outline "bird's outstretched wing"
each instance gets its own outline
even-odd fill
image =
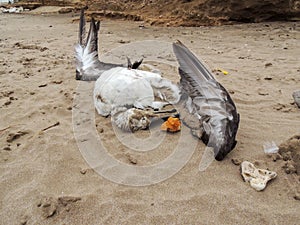
[[[98,34],[100,27],[100,21],[96,22],[92,17],[91,20],[87,38],[86,37],[86,22],[84,14],[84,9],[82,9],[80,14],[79,31],[79,39],[78,43],[75,47],[76,61],[76,79],[79,80],[90,81],[95,80],[105,71],[115,67],[124,66],[120,64],[115,64],[100,62],[98,55]]]
[[[173,44],[173,49],[179,64],[180,84],[182,93],[187,100],[183,103],[185,108],[187,108],[192,116],[197,115],[203,127],[203,134],[201,138],[207,145],[214,148],[215,156],[216,159],[221,160],[233,149],[236,143],[235,139],[239,122],[239,117],[234,103],[225,88],[219,83],[215,79],[203,63],[184,45],[179,41]]]

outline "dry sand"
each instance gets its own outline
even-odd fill
[[[119,21],[103,21],[99,43],[101,52],[105,52],[126,42],[132,42],[148,39],[172,42],[178,38],[198,55],[203,57],[211,68],[222,68],[229,72],[228,76],[220,75],[215,76],[230,92],[242,117],[238,137],[238,146],[221,162],[214,162],[205,172],[199,173],[198,166],[205,146],[200,142],[191,159],[183,169],[171,178],[158,184],[144,187],[133,187],[116,184],[103,178],[92,170],[83,158],[76,144],[72,127],[72,111],[73,99],[78,83],[75,79],[74,51],[73,47],[77,40],[78,24],[72,22],[72,15],[14,15],[0,14],[0,85],[1,89],[0,98],[1,121],[0,126],[0,200],[0,224],[297,224],[300,220],[300,201],[293,199],[299,186],[299,178],[294,174],[286,174],[282,168],[285,162],[281,160],[274,161],[263,152],[262,146],[265,141],[274,141],[279,144],[300,131],[300,112],[293,103],[292,95],[293,91],[300,89],[300,23],[277,23],[245,24],[229,26],[189,28],[173,28],[151,27],[139,30],[139,23]],[[98,128],[108,150],[118,159],[129,164],[144,165],[164,159],[176,145],[176,137],[181,134],[168,135],[163,147],[144,155],[127,149],[114,136],[110,119],[97,117]],[[232,159],[252,161],[261,167],[276,171],[279,176],[262,192],[257,192],[241,179],[238,167],[231,162]],[[154,47],[152,52],[143,53],[141,48],[137,58],[144,54],[156,54]],[[165,74],[168,78],[178,79],[178,75]],[[146,136],[146,131],[136,135]],[[55,123],[54,127],[42,131]]]

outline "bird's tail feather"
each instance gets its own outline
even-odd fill
[[[118,64],[112,64],[100,62],[98,58],[98,34],[100,27],[100,23],[98,20],[97,22],[92,18],[91,20],[87,38],[86,37],[86,23],[84,14],[84,10],[82,8],[81,12],[79,26],[79,39],[78,43],[75,47],[76,65],[76,80],[82,80],[87,81],[96,80],[104,71],[118,66],[123,66]]]

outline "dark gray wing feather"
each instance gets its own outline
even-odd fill
[[[82,46],[86,44],[85,42],[84,44],[84,42],[86,38],[86,24],[84,12],[84,9],[81,10],[79,25],[79,44]]]
[[[179,69],[181,90],[183,95],[188,95],[190,100],[182,103],[185,108],[190,107],[189,112],[193,118],[196,114],[201,122],[200,123],[203,129],[203,134],[201,138],[207,145],[214,148],[215,156],[216,160],[222,160],[234,147],[236,143],[235,139],[239,122],[239,117],[235,105],[230,96],[224,87],[216,81],[212,75],[202,62],[185,46],[181,42],[173,43],[173,49],[180,66]]]

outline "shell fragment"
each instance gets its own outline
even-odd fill
[[[245,161],[241,163],[241,174],[245,182],[249,182],[250,186],[255,189],[255,190],[260,191],[264,190],[266,188],[267,182],[277,177],[277,173],[275,172],[263,169],[256,168],[251,162]]]

